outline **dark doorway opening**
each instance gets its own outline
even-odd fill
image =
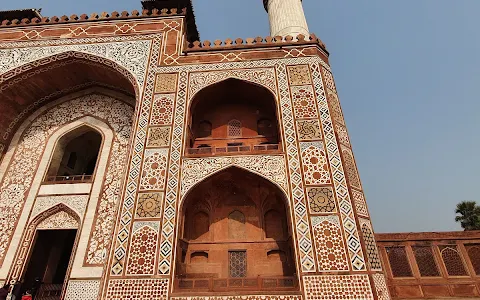
[[[37,230],[33,250],[31,254],[29,262],[23,277],[23,282],[21,290],[22,294],[26,291],[30,289],[36,300],[46,299],[53,300],[60,299],[68,268],[72,253],[77,231],[75,228],[68,230]]]

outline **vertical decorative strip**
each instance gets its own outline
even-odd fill
[[[302,272],[314,272],[316,271],[311,234],[307,213],[307,208],[302,179],[299,152],[296,140],[295,127],[293,118],[292,101],[288,84],[286,66],[282,62],[276,65],[279,87],[281,111],[284,129],[285,141],[287,149],[288,166],[289,170],[295,221],[298,240],[297,241],[300,252],[301,268]]]
[[[176,215],[177,199],[179,196],[180,184],[179,180],[182,145],[183,131],[185,119],[185,111],[188,72],[181,72],[179,78],[177,97],[175,108],[174,126],[173,128],[170,161],[168,171],[168,175],[166,191],[166,196],[163,217],[163,221],[161,234],[158,273],[164,275],[170,275],[172,263],[172,254],[174,242],[174,232],[176,221]]]
[[[320,67],[318,63],[314,63],[310,65],[315,87],[318,107],[324,134],[327,152],[334,181],[335,192],[339,201],[339,205],[344,231],[345,231],[350,260],[353,270],[366,270],[366,266],[358,231],[354,216],[352,203],[350,198],[340,155],[339,148],[337,144],[334,132],[329,110],[326,99],[324,87],[320,71]]]
[[[155,69],[151,67],[157,63],[161,44],[161,38],[155,38],[152,43],[151,54],[149,64],[147,79],[145,85],[145,90],[143,96],[138,101],[139,112],[133,141],[132,156],[131,156],[128,176],[125,185],[125,193],[123,199],[123,203],[119,212],[120,216],[117,222],[117,227],[113,258],[111,265],[110,275],[115,276],[123,275],[125,268],[125,261],[127,245],[129,238],[129,234],[132,220],[134,205],[138,188],[140,172],[147,133],[147,128],[152,101],[155,78]]]

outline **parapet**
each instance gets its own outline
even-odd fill
[[[196,41],[187,45],[185,52],[211,51],[214,50],[223,50],[260,48],[292,46],[301,45],[319,45],[324,51],[328,53],[325,45],[314,33],[309,36],[299,35],[296,37],[289,36],[283,37],[279,36],[271,37],[270,36],[263,38],[262,37],[242,39],[238,38],[234,40],[230,39],[224,40],[226,41],[216,40],[213,43],[208,40],[202,42]]]
[[[29,18],[8,20],[2,20],[0,24],[0,28],[7,27],[23,26],[44,25],[48,24],[71,23],[84,22],[102,20],[116,20],[154,17],[169,16],[186,16],[186,8],[180,11],[174,7],[170,9],[163,9],[143,10],[141,13],[137,10],[133,10],[132,12],[124,11],[120,13],[116,11],[111,13],[103,12],[101,14],[93,13],[91,15],[83,14],[79,16],[75,14],[69,17],[65,15],[60,17],[55,16],[53,17],[45,17],[37,18],[39,17]]]

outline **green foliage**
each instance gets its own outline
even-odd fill
[[[470,230],[480,230],[480,207],[473,201],[463,201],[458,203],[455,211],[457,215],[454,220],[461,223],[462,228],[467,231]]]

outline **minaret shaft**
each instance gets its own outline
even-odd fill
[[[310,35],[301,0],[268,0],[266,7],[269,14],[270,28],[271,36],[289,36],[295,37],[300,34],[307,36]]]

